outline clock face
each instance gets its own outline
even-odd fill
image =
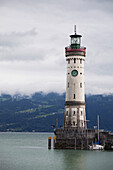
[[[76,70],[74,70],[71,72],[72,76],[76,77],[78,75],[78,71]]]

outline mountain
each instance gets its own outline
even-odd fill
[[[58,123],[59,127],[63,125],[64,103],[65,105],[65,93],[61,95],[54,93],[43,94],[41,91],[40,93],[36,93],[31,96],[22,96],[19,94],[17,94],[13,96],[6,94],[2,94],[0,97],[0,131],[18,131],[22,132],[23,131],[25,132],[30,131],[28,132],[35,131],[42,132],[53,131],[52,125],[56,125],[56,118],[58,118]],[[99,113],[100,117],[100,128],[113,131],[113,95],[87,95],[86,98],[86,110],[87,120],[89,120],[88,125],[89,128],[93,128],[93,126],[97,125],[97,116]]]
[[[109,130],[113,132],[113,95],[93,95],[89,96],[86,96],[86,107],[87,119],[91,120],[90,121],[88,124],[90,128],[93,128],[93,126],[97,125],[97,115],[99,115],[100,119],[100,128],[101,128],[105,130]]]

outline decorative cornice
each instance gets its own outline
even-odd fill
[[[76,57],[72,58],[70,57],[72,56],[68,56],[66,59],[66,61],[70,60],[74,60],[74,59],[78,60],[82,60],[84,61],[86,60],[80,57],[78,58],[79,57],[75,58]]]

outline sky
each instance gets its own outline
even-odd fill
[[[82,46],[85,46],[87,50],[86,54],[85,69],[85,94],[109,94],[113,93],[113,0],[56,0],[0,0],[0,93],[6,93],[13,94],[18,93],[30,95],[35,92],[43,91],[44,93],[53,92],[63,93],[66,89],[66,68],[65,47],[70,44],[70,39],[69,35],[74,32],[74,24],[77,28],[77,33],[82,35]]]

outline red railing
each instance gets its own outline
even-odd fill
[[[84,47],[72,48],[69,46],[67,47],[65,47],[65,51],[67,52],[70,51],[68,52],[73,51],[79,51],[86,52],[86,48]]]

